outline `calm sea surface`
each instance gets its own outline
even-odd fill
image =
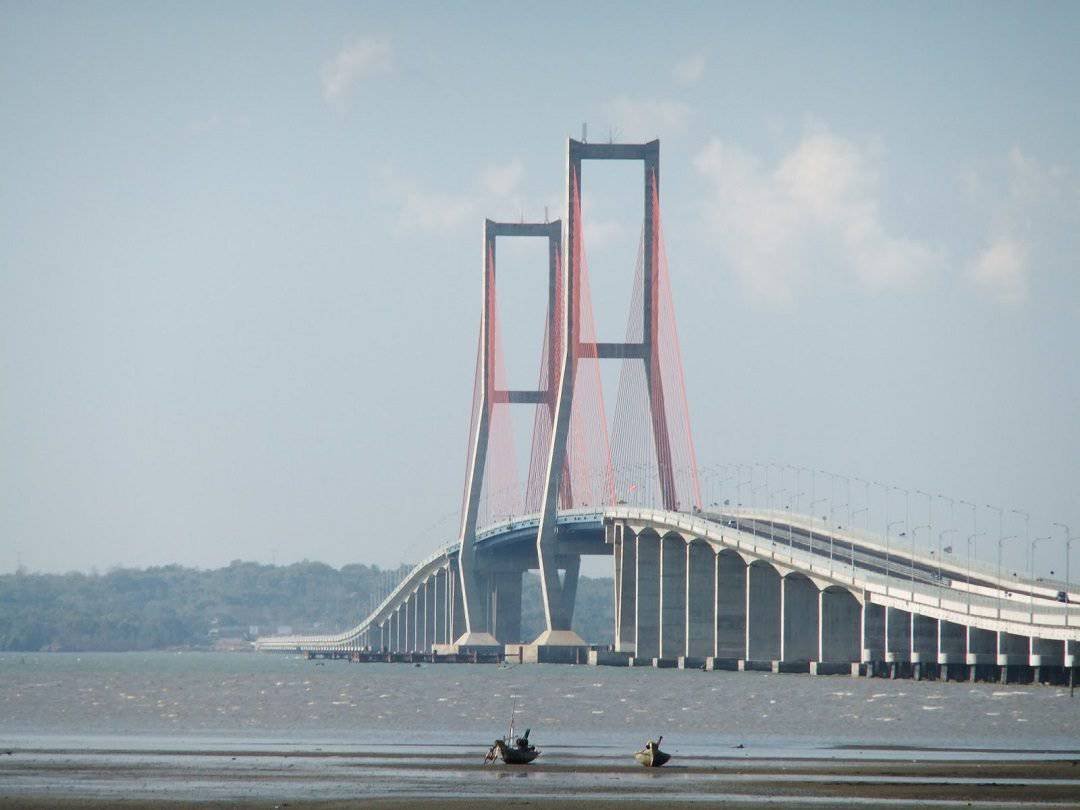
[[[1017,749],[1080,748],[1080,697],[1056,687],[897,681],[783,674],[714,672],[547,665],[497,666],[318,663],[279,654],[157,653],[109,654],[0,654],[0,738],[5,744],[115,737],[199,744],[205,741],[299,744],[446,743],[469,741],[486,742],[504,730],[515,703],[518,726],[531,726],[538,741],[551,745],[638,744],[648,735],[664,734],[670,744],[726,752],[733,747],[797,749],[860,745]]]
[[[895,760],[1080,759],[1080,699],[1059,688],[855,679],[839,677],[543,665],[525,666],[357,664],[264,654],[134,653],[126,654],[0,654],[0,799],[31,795],[112,798],[254,800],[457,796],[492,798],[513,778],[513,796],[549,797],[590,795],[663,802],[680,798],[720,800],[744,775],[730,773],[731,760],[751,768],[778,763],[769,791],[784,779],[785,762]],[[515,771],[479,764],[492,739],[503,733],[515,704],[519,730],[531,726],[533,740],[542,750],[541,766]],[[663,777],[635,765],[629,754],[659,734],[679,765],[663,769]],[[1080,797],[1080,776],[1066,783]]]

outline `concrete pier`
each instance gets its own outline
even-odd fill
[[[823,662],[848,664],[860,660],[861,607],[855,597],[844,588],[830,587],[819,592],[819,646],[817,660]]]
[[[615,651],[633,653],[636,647],[636,603],[637,587],[636,583],[637,553],[637,545],[635,536],[627,531],[624,526],[618,526],[619,532],[616,551],[617,575],[617,628],[615,642]]]
[[[658,535],[651,531],[643,531],[636,538],[636,585],[637,589],[635,602],[636,626],[635,659],[651,659],[660,656],[660,543]]]
[[[917,614],[911,616],[911,634],[910,645],[913,670],[913,677],[920,679],[928,674],[930,666],[936,671],[938,660],[938,620]]]
[[[714,658],[736,660],[746,657],[747,634],[746,629],[746,608],[747,566],[738,554],[729,550],[721,550],[716,556],[716,617]]]
[[[715,555],[708,543],[698,538],[686,545],[686,635],[685,658],[702,660],[714,654],[716,589]]]
[[[885,639],[886,643],[885,656],[886,663],[890,664],[911,662],[911,613],[896,608],[888,607],[885,614]],[[890,670],[895,673],[895,667]]]
[[[884,662],[885,656],[885,607],[865,601],[861,614],[862,624],[861,628],[862,640],[861,660],[868,665],[872,675],[879,663]]]
[[[781,619],[782,627],[782,642],[779,660],[786,662],[808,662],[817,659],[819,644],[819,593],[816,585],[805,576],[797,573],[790,573],[782,579]]]
[[[762,561],[755,561],[746,568],[746,659],[753,661],[768,661],[781,660],[781,613],[782,591],[780,574],[773,566]]]
[[[660,657],[666,659],[675,659],[684,654],[686,645],[686,593],[687,567],[686,544],[680,535],[668,534],[662,538],[660,568],[661,587],[660,602]]]
[[[938,624],[938,661],[941,666],[956,668],[966,664],[967,646],[967,635],[963,625],[941,620]]]

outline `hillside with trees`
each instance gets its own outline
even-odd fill
[[[337,569],[322,563],[308,561],[282,566],[235,561],[224,568],[204,570],[173,565],[143,569],[118,568],[105,573],[44,574],[20,572],[0,576],[0,651],[113,651],[211,647],[222,639],[250,638],[288,628],[295,632],[332,632],[354,626],[367,612],[370,596],[388,581],[398,581],[407,569],[389,571],[356,563]],[[610,643],[612,634],[612,580],[581,578],[573,627],[591,643]],[[522,634],[528,639],[534,638],[542,627],[538,577],[527,573],[524,581]]]

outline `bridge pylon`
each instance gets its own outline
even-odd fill
[[[554,418],[556,392],[554,382],[558,371],[560,324],[559,297],[561,260],[562,222],[558,220],[541,223],[516,223],[496,222],[489,219],[484,221],[483,242],[483,304],[478,364],[477,397],[475,407],[460,534],[459,570],[463,597],[465,632],[455,643],[460,648],[494,647],[500,644],[493,634],[488,607],[476,563],[474,547],[488,455],[493,412],[495,408],[503,405],[522,404],[545,408],[549,421]],[[543,359],[548,368],[542,369],[538,388],[533,390],[506,390],[498,387],[496,371],[497,354],[496,321],[496,237],[540,237],[548,240],[548,291],[546,344]]]
[[[644,365],[660,492],[665,509],[676,510],[678,506],[668,421],[664,405],[663,377],[660,370],[660,325],[659,140],[642,144],[586,143],[569,138],[567,150],[567,222],[562,292],[564,312],[562,362],[537,542],[546,628],[534,643],[539,646],[584,646],[584,641],[570,629],[573,609],[571,593],[577,582],[568,569],[565,581],[560,581],[557,565],[560,544],[556,528],[557,511],[566,467],[567,449],[578,364],[580,358],[613,359],[640,359]],[[584,262],[581,207],[582,164],[583,160],[637,160],[643,163],[644,225],[641,341],[608,343],[586,340],[581,329],[582,274]]]

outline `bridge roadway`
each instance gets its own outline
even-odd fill
[[[998,576],[991,566],[946,555],[941,559],[912,550],[908,537],[886,544],[872,535],[827,526],[804,515],[745,509],[695,515],[622,505],[604,510],[574,510],[558,516],[559,562],[569,609],[573,610],[581,555],[611,555],[615,586],[615,643],[612,650],[593,651],[592,659],[607,663],[845,672],[854,664],[876,674],[955,677],[1073,679],[1080,664],[1080,611],[1060,601],[1059,584]],[[260,638],[257,649],[315,654],[391,653],[464,654],[453,643],[464,632],[456,542],[447,542],[418,564],[369,616],[351,630],[331,635]],[[478,534],[475,548],[482,596],[479,623],[516,654],[531,654],[521,638],[521,587],[523,571],[536,569],[536,515],[489,526]],[[1068,602],[1080,601],[1075,588]]]

